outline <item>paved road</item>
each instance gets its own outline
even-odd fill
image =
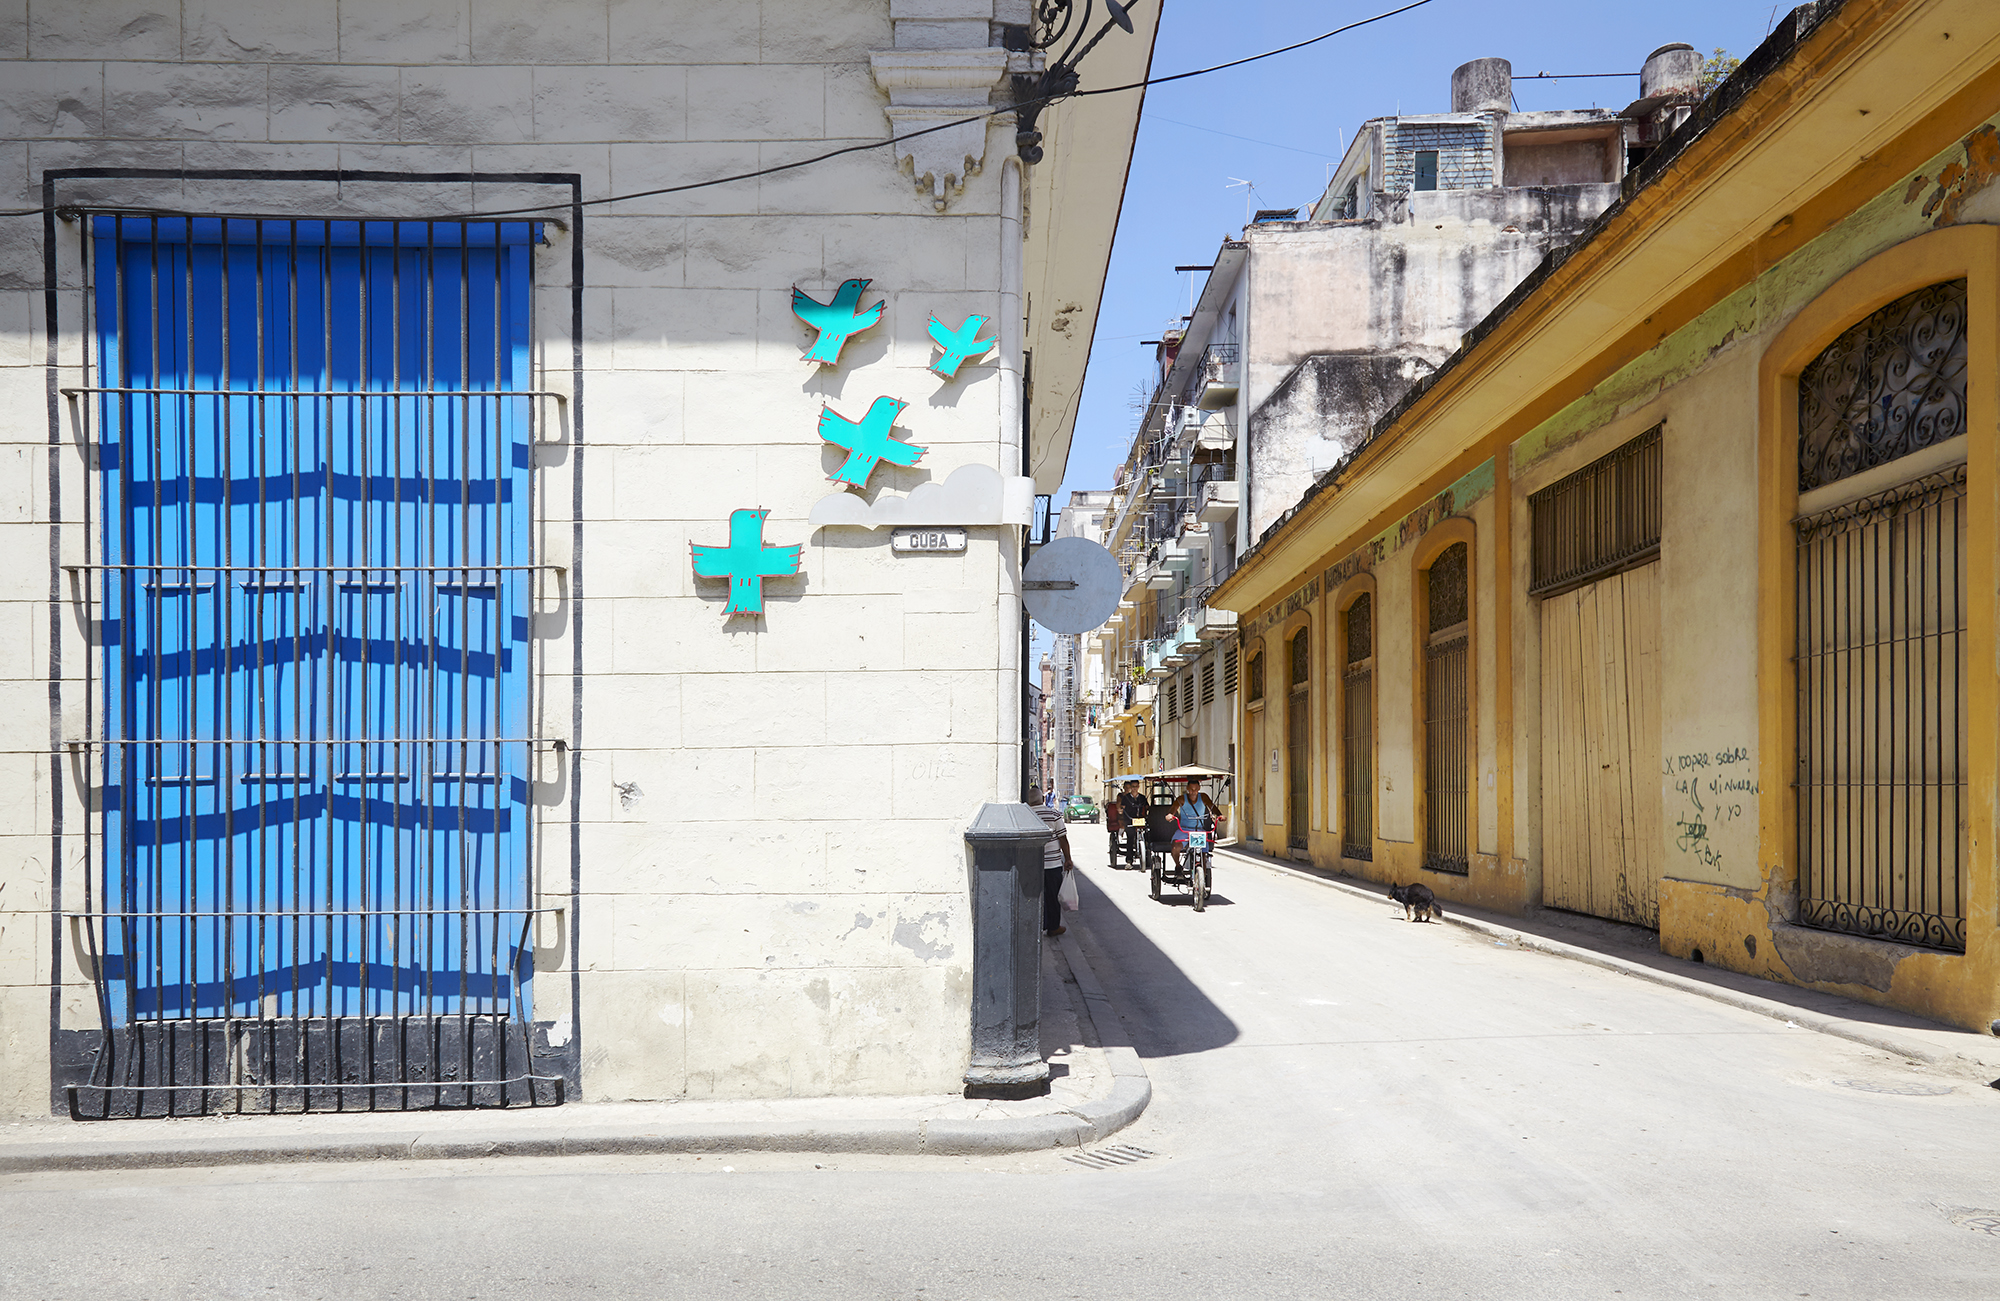
[[[1155,1080],[1148,1115],[1115,1140],[1153,1153],[1127,1166],[1091,1170],[1053,1153],[997,1160],[760,1157],[489,1162],[24,1176],[0,1184],[0,1295],[11,1297],[444,1297],[1179,1298],[1992,1298],[2000,1295],[2000,1235],[1962,1227],[1952,1217],[2000,1210],[2000,1092],[1696,997],[1438,925],[1405,925],[1397,909],[1250,865],[1225,862],[1208,912],[1148,900],[1143,876],[1091,868],[1078,933]],[[1102,863],[1101,830],[1075,828],[1080,861]]]

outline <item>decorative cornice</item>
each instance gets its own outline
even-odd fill
[[[989,117],[1016,64],[1030,57],[995,47],[972,49],[909,49],[873,52],[870,57],[874,79],[891,101],[885,110],[895,136],[926,132],[894,146],[894,161],[911,175],[919,191],[927,191],[936,210],[942,212],[948,203],[983,166],[990,125],[1011,120],[1005,113]]]

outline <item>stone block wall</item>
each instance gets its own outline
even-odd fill
[[[0,5],[0,207],[38,207],[51,168],[150,169],[166,174],[63,180],[58,201],[308,216],[416,217],[552,204],[536,263],[536,385],[570,393],[575,426],[537,454],[540,546],[567,574],[544,584],[536,623],[540,733],[566,747],[538,773],[540,900],[534,1016],[578,1060],[584,1097],[629,1098],[942,1091],[964,1070],[970,961],[963,829],[982,801],[1013,796],[1016,629],[1004,598],[1017,583],[1016,531],[975,527],[966,555],[893,557],[886,530],[812,529],[804,519],[842,456],[816,436],[823,403],[854,419],[880,394],[910,403],[899,423],[928,453],[915,469],[878,469],[868,493],[901,492],[970,464],[1018,473],[1016,357],[995,354],[945,383],[929,373],[928,317],[1004,319],[1002,173],[1010,126],[944,208],[882,149],[727,185],[570,208],[570,181],[585,200],[679,186],[885,138],[889,126],[869,54],[962,28],[987,45],[1020,5],[982,0],[517,0],[192,0]],[[1,581],[0,767],[13,777],[0,804],[0,1112],[47,1110],[52,970],[63,1032],[96,1029],[95,999],[71,929],[50,925],[57,860],[64,908],[82,909],[95,796],[88,769],[51,757],[89,729],[82,703],[94,663],[88,620],[49,561],[93,558],[82,521],[93,475],[51,390],[84,379],[81,223],[58,220],[50,247],[39,216],[0,218],[0,527],[17,562]],[[801,577],[769,582],[764,616],[723,620],[724,585],[691,576],[689,543],[724,543],[731,509],[767,508],[766,541],[805,544]],[[821,299],[858,276],[888,308],[828,372],[800,361],[812,333],[790,310],[794,284]],[[57,347],[49,348],[44,257],[55,265]]]

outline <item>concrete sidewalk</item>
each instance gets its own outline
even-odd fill
[[[1659,953],[1656,934],[1642,928],[1566,914],[1546,913],[1524,920],[1454,904],[1449,906],[1444,921],[1486,935],[1495,942],[1575,960],[1703,997],[1804,1028],[1833,1035],[2000,1087],[2000,1039],[1840,996],[1769,981]],[[1400,908],[1389,900],[1386,886],[1224,844],[1216,848],[1223,858],[1310,880],[1354,895],[1381,899],[1385,907]]]
[[[572,1103],[558,1107],[495,1110],[229,1116],[79,1123],[60,1118],[0,1125],[0,1172],[307,1162],[617,1154],[726,1153],[755,1151],[967,1155],[1078,1147],[1100,1140],[1135,1121],[1151,1100],[1151,1083],[1073,934],[1043,948],[1043,1046],[1055,1077],[1047,1097],[1015,1102],[969,1100],[957,1095],[648,1103]]]

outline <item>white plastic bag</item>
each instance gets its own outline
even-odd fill
[[[1065,911],[1076,911],[1080,906],[1080,899],[1074,871],[1066,871],[1057,897]]]

